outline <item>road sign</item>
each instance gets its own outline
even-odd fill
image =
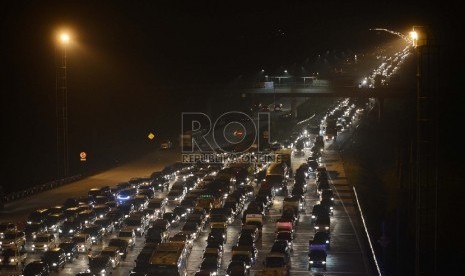
[[[155,137],[155,135],[154,134],[150,132],[147,137],[148,137],[149,140],[153,140]]]
[[[80,161],[86,161],[87,154],[85,153],[87,152],[81,152],[80,155]]]

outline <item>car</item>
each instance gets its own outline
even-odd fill
[[[275,241],[279,240],[283,240],[287,242],[292,252],[293,246],[293,239],[294,237],[293,232],[287,231],[278,231],[275,237]]]
[[[152,227],[148,229],[146,235],[146,243],[161,243],[167,241],[169,237],[169,233],[168,231],[164,231],[160,229],[154,228],[152,228]]]
[[[172,212],[165,212],[162,217],[164,219],[168,221],[170,225],[175,226],[179,225],[180,219],[180,218],[176,213]]]
[[[199,266],[199,269],[202,271],[208,271],[213,273],[213,275],[218,275],[221,264],[222,263],[218,261],[218,258],[212,257],[206,257],[208,258],[204,258]]]
[[[29,263],[24,267],[22,275],[25,276],[48,276],[50,273],[50,268],[48,264],[44,261],[43,261],[36,260]]]
[[[219,263],[221,264],[222,263],[223,253],[220,249],[211,247],[209,248],[205,248],[204,251],[202,258],[202,259],[209,258],[217,258],[218,262]]]
[[[332,214],[331,213],[330,209],[327,206],[319,204],[315,204],[312,209],[311,213],[311,217],[314,222],[319,216],[321,216]]]
[[[324,200],[325,199],[329,199],[330,201],[334,201],[334,193],[332,189],[326,189],[322,191],[320,195],[320,201]]]
[[[24,249],[26,242],[26,236],[25,232],[21,231],[15,230],[13,231],[8,231],[4,233],[3,237],[4,238],[0,240],[0,249],[8,248],[13,247]]]
[[[72,262],[73,259],[77,259],[79,254],[78,248],[78,244],[74,241],[70,240],[69,241],[65,241],[61,242],[58,246],[60,248],[65,252],[66,258],[69,262]]]
[[[280,253],[285,255],[287,259],[287,261],[289,261],[291,256],[291,248],[286,240],[275,240],[270,250],[270,252],[275,252]]]
[[[127,255],[127,250],[129,246],[129,242],[125,239],[115,238],[111,238],[108,243],[108,246],[114,247],[118,247],[119,249],[119,253],[121,256],[122,260],[125,260]]]
[[[51,270],[56,270],[54,271],[58,272],[60,268],[64,269],[66,261],[66,255],[63,249],[62,249],[58,247],[50,249],[44,253],[42,257],[42,260],[47,263]]]
[[[312,249],[322,249],[326,250],[330,248],[330,235],[328,232],[324,231],[317,231],[313,237],[314,238],[310,241],[309,242],[309,248]]]
[[[47,227],[49,231],[57,232],[60,226],[65,220],[65,218],[63,214],[61,213],[51,213],[46,216],[44,223]]]
[[[175,203],[179,203],[184,199],[186,192],[185,190],[170,190],[166,196],[169,202]]]
[[[111,258],[107,255],[98,255],[96,256],[90,256],[89,259],[89,265],[88,263],[89,268],[88,270],[95,275],[107,275],[112,273],[112,267]]]
[[[195,222],[186,222],[183,226],[181,230],[181,231],[192,234],[193,238],[196,239],[201,230],[199,224]]]
[[[9,222],[0,222],[0,239],[3,239],[4,237],[4,233],[6,232],[17,231],[18,229],[16,224]]]
[[[136,234],[138,237],[142,237],[144,235],[147,224],[148,223],[146,218],[144,214],[142,213],[134,213],[127,217],[124,221],[124,225],[126,229],[133,229]]]
[[[329,210],[329,214],[332,215],[333,215],[334,210],[334,206],[335,202],[329,198],[325,198],[319,201],[320,206],[321,205],[324,206]]]
[[[110,207],[108,205],[104,204],[100,204],[95,206],[94,206],[93,210],[95,213],[97,218],[95,219],[100,219],[105,217],[106,214],[110,211]]]
[[[136,234],[133,228],[124,228],[120,230],[117,237],[123,239],[127,240],[128,242],[129,247],[134,248],[136,239]]]
[[[260,236],[260,232],[259,228],[255,225],[242,225],[241,231],[240,233],[241,237],[243,235],[249,235],[253,238],[254,242],[257,242],[259,240]]]
[[[103,228],[99,225],[93,224],[88,224],[82,229],[82,233],[84,234],[88,234],[90,237],[93,245],[99,244],[102,243],[104,234],[105,233]]]
[[[92,242],[91,238],[89,234],[80,233],[76,233],[71,239],[72,241],[76,242],[78,248],[78,252],[83,253],[87,253],[92,246]]]
[[[101,217],[103,218],[99,218],[94,221],[94,224],[99,226],[104,230],[104,234],[109,234],[114,232],[115,231],[115,227],[111,219],[107,217]]]
[[[316,232],[322,230],[323,230],[329,233],[330,231],[330,215],[327,214],[325,215],[318,216],[314,222],[314,228]]]
[[[77,220],[69,220],[69,219],[64,222],[63,223],[58,230],[60,239],[62,237],[71,237],[82,230],[82,226],[80,222]]]
[[[311,270],[313,267],[318,268],[324,268],[322,269],[326,270],[326,262],[327,254],[325,250],[315,249],[313,249],[309,251],[308,256],[308,270]]]
[[[44,251],[44,252],[54,248],[57,246],[56,243],[55,236],[52,234],[46,233],[42,233],[44,234],[38,234],[34,240],[31,246],[31,250],[34,251]]]
[[[245,276],[249,275],[249,270],[245,261],[241,261],[237,260],[235,261],[231,261],[228,265],[227,269],[226,270],[226,276]]]
[[[26,250],[14,247],[9,247],[2,249],[0,252],[0,270],[5,269],[5,270],[12,269],[12,270],[19,267],[24,267],[25,264],[28,257],[28,254]],[[2,274],[1,270],[0,272],[0,276]]]
[[[149,216],[152,218],[150,219],[155,219],[161,217],[165,211],[165,207],[167,202],[167,198],[155,198],[150,200],[149,201],[146,210],[149,210]]]
[[[120,248],[116,246],[107,246],[102,249],[99,254],[102,255],[106,255],[110,257],[112,268],[114,269],[120,264],[121,260]]]
[[[177,215],[180,219],[181,220],[185,220],[187,216],[190,212],[188,208],[184,206],[176,206],[173,210],[172,212]]]
[[[120,210],[116,208],[112,208],[107,214],[106,212],[106,218],[110,219],[112,222],[115,228],[116,229],[120,228],[123,222],[124,218],[124,213]]]

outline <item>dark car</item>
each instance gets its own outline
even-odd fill
[[[90,257],[89,260],[89,271],[95,275],[104,275],[111,274],[112,268],[111,260],[110,256],[106,255],[96,255],[98,256]]]
[[[219,269],[221,265],[217,258],[212,257],[208,257],[203,259],[199,267],[200,270],[203,271],[208,271],[214,273],[214,275],[217,275],[219,271]]]
[[[178,225],[180,221],[180,217],[176,214],[173,212],[165,212],[162,217],[164,219],[168,221],[170,225],[174,226]]]
[[[116,209],[111,209],[106,215],[106,217],[110,219],[113,223],[115,228],[120,228],[123,222],[124,218],[124,214],[121,210],[114,208]]]
[[[81,231],[82,227],[81,223],[77,220],[72,221],[68,220],[67,220],[60,226],[59,231],[59,236],[62,237],[72,237],[72,236],[80,231]]]
[[[312,220],[316,220],[317,218],[321,216],[328,215],[331,213],[329,209],[326,206],[318,204],[315,204],[313,207],[311,214]]]
[[[79,254],[78,250],[78,246],[76,242],[72,241],[64,241],[60,243],[58,247],[62,249],[65,253],[66,257],[67,260],[71,262],[73,259],[77,259]]]
[[[101,226],[104,231],[105,234],[112,233],[114,232],[115,228],[113,223],[111,219],[106,217],[102,217],[104,218],[99,218],[93,222],[95,223],[93,224]]]
[[[129,246],[129,242],[126,240],[118,238],[111,238],[108,243],[108,246],[114,247],[118,247],[121,257],[123,260],[125,259],[127,255],[127,251]]]
[[[275,241],[282,240],[286,241],[291,249],[292,251],[293,245],[293,233],[289,231],[280,231],[276,233]]]
[[[102,227],[102,226],[94,224],[88,224],[90,225],[86,225],[82,231],[82,233],[87,234],[91,237],[92,243],[94,245],[102,242],[103,241],[104,231]]]
[[[326,261],[327,253],[323,250],[313,249],[315,250],[310,250],[310,252],[308,254],[308,263],[309,261],[308,269],[311,270],[311,268],[315,267],[316,268],[324,268],[322,269],[326,270]]]
[[[226,275],[229,276],[245,276],[249,274],[249,270],[245,261],[241,261],[235,260],[237,261],[231,261],[228,266],[226,270]]]
[[[314,236],[312,240],[309,243],[309,247],[312,249],[321,249],[326,250],[330,248],[330,235],[328,232],[324,231],[317,231]]]
[[[31,224],[26,224],[24,231],[26,238],[27,241],[31,241],[31,240],[35,239],[35,236],[40,233],[48,231],[47,230],[47,228],[45,224],[43,223],[29,223]]]
[[[173,213],[179,216],[180,219],[182,220],[186,219],[187,216],[190,212],[187,207],[183,206],[177,206],[173,209]]]
[[[23,270],[23,276],[48,276],[50,272],[50,269],[47,263],[43,261],[32,261],[25,266]]]
[[[291,248],[286,240],[276,240],[273,244],[271,249],[270,252],[275,252],[283,254],[286,256],[288,262],[290,260],[291,252]]]
[[[50,270],[55,270],[57,273],[61,267],[63,270],[66,262],[66,255],[63,249],[57,247],[48,250],[43,254],[42,259],[43,261],[47,263],[50,268]]]

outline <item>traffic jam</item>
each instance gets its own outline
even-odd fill
[[[206,162],[188,163],[176,162],[146,177],[136,177],[113,186],[91,188],[86,195],[66,199],[60,206],[49,206],[31,212],[23,228],[12,222],[0,223],[1,275],[8,271],[8,275],[46,275],[50,272],[65,275],[107,275],[291,275],[295,271],[326,271],[331,245],[332,219],[337,200],[324,160],[324,149],[337,137],[326,135],[336,127],[339,133],[349,128],[365,111],[367,103],[352,103],[347,99],[340,102],[322,118],[320,130],[312,134],[306,130],[291,136],[291,145],[276,142],[261,154],[279,156],[279,162],[266,162],[248,163],[222,157],[225,163],[210,163]],[[305,268],[294,266],[294,260],[301,260],[305,257]],[[75,263],[84,258],[84,265]],[[244,155],[254,154],[247,151]]]

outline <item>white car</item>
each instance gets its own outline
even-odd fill
[[[55,248],[56,246],[55,238],[53,234],[38,234],[34,240],[31,246],[31,250],[34,251],[46,251],[52,248]]]

